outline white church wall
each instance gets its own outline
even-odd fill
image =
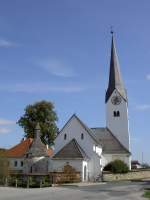
[[[111,98],[116,95],[119,95],[119,93],[115,90],[111,96],[106,104],[106,125],[110,130],[124,146],[129,150],[130,143],[129,138],[129,129],[128,114],[128,110],[127,103],[122,97],[122,100],[120,104],[118,105],[113,105],[111,101]],[[114,111],[119,111],[120,113],[120,117],[114,117]]]
[[[69,123],[64,128],[57,137],[54,142],[55,142],[55,145],[54,154],[56,153],[64,146],[68,143],[74,138],[75,138],[78,143],[89,157],[92,157],[93,155],[93,146],[97,144],[96,143],[78,121],[76,118],[77,117],[73,117]],[[85,139],[81,139],[81,135],[83,132],[84,138]],[[67,136],[66,140],[64,140],[64,135],[66,134]],[[101,148],[100,146],[99,148]],[[100,153],[100,150],[99,151]]]
[[[88,165],[87,161],[83,161],[82,164],[82,173],[81,171],[82,175],[81,174],[82,181],[88,181],[88,176],[89,172]],[[85,173],[85,171],[86,171],[86,172]]]
[[[88,162],[88,179],[91,181],[95,181],[100,174],[101,174],[102,170],[102,162],[101,155],[100,157],[97,153],[93,153],[93,155],[89,161]]]
[[[88,157],[89,158],[87,168],[88,166],[88,177],[91,179],[95,179],[100,173],[101,169],[100,160],[100,156],[102,152],[102,147],[97,145],[97,144],[91,137],[87,132],[82,126],[76,118],[77,117],[73,117],[71,120],[64,128],[60,133],[55,140],[55,145],[54,154],[56,153],[63,147],[68,143],[74,138],[76,139],[78,143],[85,152]],[[84,138],[85,139],[81,139],[81,135],[83,132]],[[66,133],[67,137],[65,141],[64,139],[64,136]],[[53,168],[57,167],[53,162]]]

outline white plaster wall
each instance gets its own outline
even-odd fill
[[[96,179],[99,175],[100,173],[101,175],[101,172],[100,159],[96,154],[94,155],[93,156],[89,161],[88,164],[88,174],[89,172],[88,176],[90,181],[95,181]]]
[[[9,166],[11,170],[23,170],[24,166],[25,165],[21,166],[21,161],[25,162],[24,161],[24,159],[22,158],[9,158]],[[18,163],[16,167],[15,167],[14,163],[15,163],[16,160],[17,162]]]
[[[75,138],[78,143],[82,148],[85,152],[89,159],[88,162],[88,176],[90,180],[93,179],[95,179],[101,172],[100,157],[102,150],[101,146],[97,146],[96,142],[95,142],[87,132],[82,126],[76,118],[75,115],[70,121],[59,134],[55,140],[55,143],[54,154],[56,153],[63,147],[68,143],[74,138]],[[82,141],[81,136],[82,132],[84,134],[84,138]],[[65,141],[64,138],[64,134],[67,134],[67,138]],[[55,164],[53,163],[53,168],[54,170],[56,166],[54,166]],[[95,148],[95,152],[94,150]],[[76,160],[75,162],[77,162]]]
[[[87,161],[83,161],[82,164],[82,173],[81,178],[82,176],[82,181],[89,181],[88,180],[88,171],[89,173],[88,169],[88,165]],[[86,179],[84,180],[84,168],[86,165]]]
[[[106,125],[117,138],[129,151],[130,149],[130,144],[129,129],[128,114],[128,110],[127,103],[122,97],[122,101],[121,104],[117,105],[113,105],[111,101],[112,96],[117,95],[119,95],[119,93],[115,90],[109,99],[106,105]],[[120,117],[114,117],[113,111],[120,111]]]
[[[56,153],[64,146],[68,143],[74,138],[75,138],[78,143],[86,153],[88,156],[92,156],[93,154],[93,145],[97,145],[96,144],[89,134],[87,132],[78,121],[74,116],[71,120],[64,128],[59,134],[55,140],[54,143],[55,143],[54,154]],[[82,132],[84,134],[84,138],[82,141],[81,136]],[[66,140],[64,140],[64,134],[68,135]]]

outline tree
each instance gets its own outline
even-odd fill
[[[0,149],[0,178],[5,177],[7,177],[9,173],[9,163],[7,158],[7,154],[5,149]]]
[[[142,166],[142,168],[149,169],[150,167],[150,165],[147,163],[143,163]]]
[[[46,101],[42,100],[44,101],[37,102],[32,105],[28,105],[26,106],[24,115],[21,117],[20,118],[17,123],[24,129],[25,135],[23,135],[27,138],[34,138],[35,134],[35,128],[37,124],[38,123],[39,123],[41,130],[41,139],[43,143],[47,144],[52,145],[57,133],[58,129],[56,125],[56,121],[58,120],[56,112],[54,111],[54,107],[53,103]]]
[[[104,167],[104,171],[109,171],[113,173],[127,173],[129,170],[128,166],[127,165],[127,164],[120,160],[115,160],[109,163]]]

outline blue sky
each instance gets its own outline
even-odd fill
[[[129,118],[133,159],[141,159],[143,153],[145,162],[150,162],[150,150],[149,146],[150,136],[150,125],[149,121],[150,117],[150,54],[150,0],[145,0],[141,1],[133,0],[120,1],[120,0],[47,0],[0,0],[0,147],[10,147],[20,141],[23,136],[23,130],[19,127],[15,123],[24,112],[25,106],[44,99],[54,102],[59,119],[58,124],[60,129],[65,122],[74,112],[90,127],[101,127],[105,126],[105,106],[104,99],[108,81],[111,37],[110,32],[110,26],[114,27],[116,43],[122,74],[128,94],[129,104]]]

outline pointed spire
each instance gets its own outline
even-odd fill
[[[41,134],[40,131],[40,126],[38,122],[35,128],[35,130],[36,138],[35,136],[36,140],[38,137],[39,139]]]
[[[116,89],[125,100],[127,101],[126,91],[125,90],[121,75],[119,63],[116,49],[115,44],[114,38],[114,34],[112,30],[111,31],[112,36],[111,51],[110,68],[109,79],[108,90],[107,88],[105,101],[106,103],[115,89]]]

